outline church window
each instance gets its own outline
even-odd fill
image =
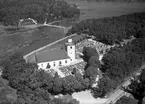
[[[72,46],[69,48],[72,49]]]
[[[53,64],[54,68],[55,66],[55,61]]]
[[[50,64],[48,62],[47,67],[48,68],[50,68]]]
[[[67,60],[65,60],[65,63],[67,63]]]
[[[60,67],[62,64],[62,62],[60,60],[59,63]]]

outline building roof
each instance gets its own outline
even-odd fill
[[[70,58],[67,54],[67,52],[63,49],[59,49],[57,50],[47,51],[41,52],[36,54],[36,59],[37,63],[46,62],[52,61],[65,59],[69,59]]]
[[[69,39],[71,38],[73,40],[77,40],[81,39],[81,38],[86,36],[85,34],[79,35],[73,35],[69,36],[66,38],[62,39],[62,36],[63,38],[65,34],[64,33],[60,33],[60,31],[55,31],[51,32],[50,30],[52,29],[48,29],[51,27],[48,28],[47,26],[44,30],[44,27],[42,30],[44,31],[42,32],[46,31],[45,32],[44,34],[41,33],[42,31],[41,32],[34,32],[33,35],[34,33],[37,37],[37,34],[44,35],[46,35],[49,37],[38,40],[35,41],[30,44],[29,45],[22,48],[17,49],[16,52],[18,52],[22,54],[22,55],[27,57],[24,59],[28,61],[26,62],[31,62],[33,59],[33,62],[36,62],[35,57],[34,58],[35,53],[39,53],[44,51],[48,51],[57,47],[59,47],[65,44],[68,40]],[[44,47],[44,46],[46,47],[38,51],[34,51],[40,48]],[[55,37],[57,38],[52,38],[52,36]],[[28,55],[30,53],[32,54]],[[59,42],[58,40],[59,38]],[[32,53],[30,52],[34,52]],[[55,44],[52,44],[53,43]]]

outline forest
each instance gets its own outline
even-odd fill
[[[135,100],[135,99],[124,96],[122,98],[118,100],[115,104],[137,104],[137,100]],[[144,103],[143,102],[143,104],[144,104]]]
[[[96,18],[84,20],[74,25],[67,35],[71,34],[72,33],[78,33],[78,35],[82,33],[86,33],[90,35],[91,36],[95,36],[95,40],[111,45],[115,44],[119,44],[125,39],[130,39],[132,35],[136,38],[131,42],[122,46],[117,47],[119,46],[114,47],[107,51],[102,60],[104,64],[103,63],[100,67],[99,65],[101,71],[103,72],[103,77],[99,80],[98,84],[98,88],[92,88],[92,92],[95,98],[102,97],[104,97],[108,92],[112,91],[118,87],[125,79],[126,78],[130,76],[138,70],[145,61],[145,12],[141,12],[143,13],[135,13],[121,16],[117,17],[112,17],[100,19],[94,19]],[[90,68],[86,70],[92,70],[92,68]]]
[[[26,63],[22,56],[18,53],[15,53],[10,56],[4,58],[6,59],[1,60],[0,66],[2,67],[2,78],[8,81],[9,82],[8,86],[9,86],[15,90],[16,90],[17,93],[15,95],[17,96],[15,101],[6,98],[6,95],[2,94],[0,98],[0,99],[3,99],[2,102],[0,101],[0,103],[5,103],[14,104],[51,104],[79,104],[79,102],[73,98],[68,101],[65,101],[61,99],[50,99],[53,95],[64,94],[66,95],[67,94],[71,95],[71,93],[85,90],[90,88],[91,83],[89,78],[85,78],[79,73],[74,73],[74,75],[70,75],[63,78],[60,78],[58,74],[56,73],[53,78],[49,73],[47,73],[43,70],[37,70],[37,66],[36,64],[32,64]],[[1,97],[4,97],[4,100],[3,98]],[[14,102],[16,103],[11,103]]]
[[[140,72],[140,74],[131,78],[130,80],[130,84],[127,86],[121,86],[121,89],[126,92],[130,94],[130,96],[128,97],[123,96],[121,99],[116,102],[116,104],[145,104],[144,100],[145,94],[145,68],[143,68]]]
[[[74,25],[71,30],[66,34],[69,35],[73,33],[79,33],[77,34],[83,33],[87,33],[87,34],[95,36],[97,41],[103,42],[103,43],[112,45],[113,44],[117,43],[117,44],[122,41],[124,40],[122,39],[127,39],[131,37],[132,36],[136,36],[136,34],[140,34],[143,29],[144,27],[145,29],[145,12],[140,12],[142,13],[136,13],[125,15],[124,15],[117,17],[112,17],[97,19],[94,18],[90,19],[84,20]]]
[[[145,38],[138,38],[132,41],[132,42],[127,44],[127,45],[122,46],[113,48],[108,51],[103,57],[103,59],[102,59],[104,64],[102,65],[101,66],[100,70],[104,73],[103,76],[103,77],[99,82],[98,84],[99,88],[93,88],[92,91],[94,93],[94,97],[102,97],[112,90],[116,89],[125,79],[126,78],[132,76],[141,66],[145,60]]]
[[[44,23],[46,17],[48,22],[56,20],[60,20],[64,18],[70,18],[74,16],[79,14],[80,12],[78,8],[77,10],[77,6],[73,5],[71,5],[67,4],[67,2],[60,0],[0,0],[0,22],[5,25],[15,25],[17,26],[20,19],[23,19],[32,18],[38,22],[39,23]]]

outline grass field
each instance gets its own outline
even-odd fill
[[[65,36],[65,34],[62,29],[51,27],[46,26],[42,26],[42,27],[33,28],[29,29],[23,28],[4,28],[0,27],[0,51],[1,55],[2,55],[7,52],[11,52],[16,51],[23,53],[21,54],[26,54],[32,51],[45,45],[55,41]]]

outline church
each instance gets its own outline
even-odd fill
[[[57,68],[70,65],[70,63],[75,61],[76,57],[75,52],[75,46],[72,39],[68,39],[68,42],[65,44],[65,48],[61,48],[54,50],[47,50],[36,54],[35,57],[36,62],[38,66],[38,69],[42,69],[46,70],[50,68],[54,69]]]

